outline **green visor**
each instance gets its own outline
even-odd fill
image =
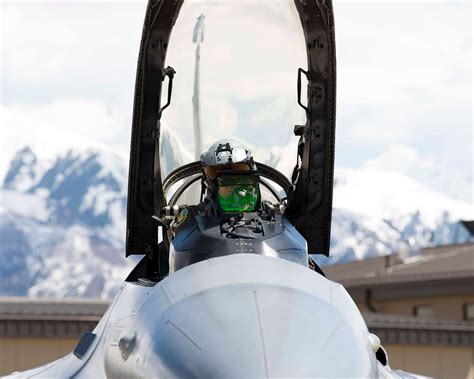
[[[252,175],[225,175],[217,176],[217,196],[221,209],[225,212],[254,212],[259,201],[260,195],[257,177]]]

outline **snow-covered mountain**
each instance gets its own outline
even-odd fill
[[[121,159],[103,152],[92,151],[76,152],[70,151],[50,162],[39,162],[34,152],[26,147],[16,154],[5,177],[0,195],[0,231],[1,239],[0,252],[1,262],[0,291],[5,295],[54,296],[91,296],[110,297],[131,266],[123,258],[123,239],[125,228],[125,215],[126,197],[124,183],[126,179],[126,171]]]
[[[90,148],[73,149],[42,159],[28,146],[16,153],[11,161],[0,190],[0,295],[18,295],[62,297],[83,296],[110,298],[136,262],[139,257],[126,260],[124,256],[128,157],[122,157],[104,149]],[[164,162],[165,171],[170,171],[182,164],[189,158],[173,136],[164,127],[162,147],[167,154],[167,158]]]
[[[48,159],[40,159],[32,149],[25,147],[14,156],[0,191],[0,295],[63,296],[89,296],[110,298],[136,262],[134,258],[124,259],[124,250],[127,176],[127,159],[104,150],[92,149],[70,150]],[[359,259],[404,250],[411,254],[419,247],[434,244],[466,241],[468,234],[456,221],[473,217],[473,205],[437,192],[399,173],[379,169],[365,168],[358,170],[336,170],[334,210],[330,259],[317,258],[323,264]],[[165,166],[168,171],[189,160],[175,139],[166,133],[161,150],[168,152]],[[284,155],[274,151],[271,155],[273,165],[285,171],[292,165],[291,159],[284,160]]]
[[[429,188],[406,176],[396,172],[377,169],[362,168],[364,169],[337,169],[334,190],[331,249],[331,258],[319,261],[324,264],[353,260],[360,260],[368,257],[403,251],[410,255],[416,253],[421,247],[469,241],[470,235],[458,221],[470,219],[474,216],[474,204],[457,200]]]

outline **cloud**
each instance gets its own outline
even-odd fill
[[[355,156],[351,147],[356,145],[362,150],[379,151],[395,143],[409,144],[425,150],[429,146],[432,153],[464,151],[465,161],[472,155],[472,68],[471,2],[449,3],[430,2],[421,4],[415,3],[362,3],[354,4],[336,3],[338,70],[338,133],[339,153],[347,147],[351,154],[342,160],[360,164],[367,156],[361,152],[362,159]]]
[[[1,70],[3,79],[1,84],[2,104],[22,103],[27,104],[44,103],[67,98],[103,101],[110,105],[127,105],[127,112],[131,115],[134,81],[145,3],[118,3],[52,2],[2,2],[3,25]]]
[[[335,2],[338,73],[337,135],[337,164],[356,167],[386,151],[393,155],[392,145],[407,146],[436,167],[453,183],[472,174],[472,2]],[[129,142],[136,63],[146,2],[37,2],[2,2],[1,91],[2,121],[2,154],[20,141],[29,141],[46,147],[72,143],[85,144],[91,141],[127,150]],[[263,2],[247,1],[243,4],[195,1],[185,4],[172,35],[167,60],[177,71],[171,106],[165,111],[164,120],[188,149],[192,151],[192,96],[195,46],[190,39],[196,18],[203,11],[206,16],[206,30],[201,52],[201,79],[202,117],[205,145],[225,136],[235,136],[248,142],[262,157],[297,140],[292,135],[293,125],[304,122],[304,113],[296,104],[296,69],[306,65],[305,48],[295,9],[288,10],[288,2],[269,1]]]
[[[46,104],[30,105],[20,105],[0,106],[0,138],[1,144],[0,179],[4,175],[8,164],[16,151],[25,146],[29,146],[43,157],[48,158],[72,148],[79,150],[94,147],[102,149],[115,151],[124,157],[129,146],[125,147],[117,141],[116,128],[120,123],[118,114],[114,109],[110,109],[106,104],[95,101],[63,100]]]
[[[436,169],[436,165],[432,158],[423,157],[412,147],[401,145],[392,145],[380,155],[373,159],[368,160],[363,166],[365,168],[382,170],[385,169],[393,170],[407,175],[412,177],[416,176],[413,170],[426,172],[430,172]]]
[[[361,169],[397,172],[410,178],[414,178],[428,187],[462,200],[469,202],[473,201],[473,186],[472,165],[470,171],[465,168],[470,166],[468,162],[461,166],[456,167],[455,162],[449,161],[449,157],[422,156],[415,148],[403,145],[391,145],[378,156],[365,162]]]

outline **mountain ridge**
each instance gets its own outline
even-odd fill
[[[70,150],[47,161],[38,158],[31,148],[25,147],[16,154],[4,179],[0,195],[0,234],[2,241],[0,256],[3,262],[0,279],[0,294],[51,297],[93,297],[110,298],[136,262],[136,258],[124,259],[127,177],[127,163],[121,156],[97,149]],[[372,169],[337,169],[336,173],[330,258],[315,257],[321,265],[362,259],[403,250],[412,255],[421,247],[443,243],[462,242],[469,238],[467,231],[460,229],[457,221],[474,213],[471,205],[430,189],[399,173]],[[165,148],[174,154],[167,155],[166,170],[171,169],[186,162],[190,158],[183,154],[171,136],[165,140]],[[273,153],[274,166],[284,164],[289,167],[291,162],[277,162]]]

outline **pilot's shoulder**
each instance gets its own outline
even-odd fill
[[[189,220],[194,219],[198,211],[198,207],[194,205],[193,205],[185,207],[181,210],[176,218],[174,223],[174,227],[178,228],[188,222]]]

